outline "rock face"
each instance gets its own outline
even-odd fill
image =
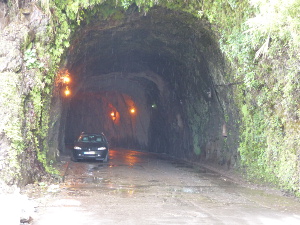
[[[74,34],[68,54],[66,67],[74,79],[73,96],[65,110],[66,125],[60,131],[66,135],[67,142],[72,142],[81,131],[105,131],[113,146],[128,147],[163,153],[190,160],[197,160],[212,161],[230,167],[235,163],[236,153],[230,149],[235,149],[234,142],[233,130],[237,131],[234,122],[227,124],[226,129],[230,130],[230,135],[223,137],[222,132],[226,117],[232,119],[234,115],[229,101],[232,90],[224,85],[225,65],[214,36],[208,23],[185,13],[176,12],[158,7],[153,8],[145,15],[139,12],[136,8],[132,7],[126,12],[119,12],[117,21],[114,15],[104,21],[98,18],[82,25]],[[134,117],[127,112],[133,103],[138,110]],[[114,122],[110,115],[114,110],[119,117]],[[131,97],[132,102],[128,103],[125,96]],[[231,147],[225,146],[225,142],[230,143]],[[229,113],[224,116],[225,110]]]
[[[2,30],[8,25],[9,21],[8,12],[8,8],[6,4],[4,2],[0,2],[0,30]]]
[[[8,5],[1,3],[0,18],[1,29],[0,38],[0,85],[4,91],[0,95],[0,100],[6,105],[0,113],[2,120],[0,124],[0,160],[1,176],[5,176],[8,183],[26,184],[38,179],[44,169],[41,163],[46,158],[50,163],[61,152],[66,151],[65,144],[72,143],[80,131],[95,132],[105,132],[112,146],[147,150],[153,152],[165,153],[184,159],[198,161],[212,161],[229,167],[233,165],[236,157],[236,127],[233,121],[234,113],[234,106],[231,101],[232,90],[225,85],[225,65],[213,32],[208,23],[189,14],[170,10],[160,7],[153,7],[147,14],[141,13],[134,5],[126,11],[120,9],[107,18],[101,18],[100,14],[89,17],[89,22],[83,21],[70,38],[71,45],[62,59],[63,64],[62,69],[69,72],[73,82],[68,86],[72,92],[71,97],[65,98],[60,95],[63,87],[52,83],[55,91],[46,93],[45,88],[49,83],[46,78],[51,64],[48,51],[54,40],[47,36],[46,29],[49,24],[48,17],[34,4],[25,4],[20,7],[16,17],[7,19]],[[225,122],[227,131],[226,141],[222,133]],[[10,160],[15,163],[9,165]]]
[[[37,159],[37,147],[33,140],[33,133],[40,114],[35,110],[34,100],[31,99],[32,95],[32,90],[41,85],[37,77],[39,74],[36,69],[29,69],[26,64],[27,61],[24,56],[24,50],[35,40],[39,40],[38,36],[42,36],[45,31],[48,23],[48,19],[38,7],[33,4],[21,4],[20,8],[8,7],[6,3],[0,2],[0,22],[2,29],[0,29],[0,82],[1,90],[0,97],[1,107],[0,114],[1,118],[0,127],[0,178],[10,184],[16,183],[21,185],[31,182],[41,175],[43,168],[38,168],[40,164]],[[22,13],[23,8],[26,8],[26,13]]]

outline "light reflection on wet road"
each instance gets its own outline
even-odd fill
[[[65,181],[60,187],[60,191],[53,194],[44,205],[39,207],[39,218],[35,219],[34,225],[70,224],[74,225],[125,224],[149,225],[156,224],[203,224],[254,225],[265,224],[270,225],[285,224],[300,224],[300,203],[290,198],[269,194],[264,191],[245,188],[231,182],[218,174],[206,170],[202,168],[196,168],[178,161],[173,160],[165,156],[123,149],[110,150],[110,161],[107,163],[87,161],[83,162],[69,162],[69,166],[66,172]]]

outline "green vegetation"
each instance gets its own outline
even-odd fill
[[[12,122],[5,129],[17,153],[28,148],[35,149],[38,154],[38,159],[44,166],[48,172],[52,171],[50,161],[47,157],[47,148],[46,138],[49,126],[49,109],[53,86],[58,69],[66,50],[70,45],[69,41],[72,34],[80,24],[89,22],[92,17],[122,19],[122,9],[126,9],[134,2],[143,11],[147,12],[152,6],[159,5],[170,9],[184,11],[190,13],[199,18],[210,22],[229,66],[233,72],[225,78],[227,82],[243,82],[234,88],[236,105],[240,110],[240,141],[239,151],[242,165],[246,170],[251,178],[258,178],[264,181],[273,183],[300,196],[300,159],[300,140],[299,136],[300,114],[299,106],[300,102],[299,62],[300,28],[299,16],[300,10],[300,0],[202,0],[179,1],[173,0],[113,0],[109,1],[101,0],[80,0],[72,1],[50,0],[40,0],[40,5],[46,14],[51,18],[49,29],[46,35],[49,40],[45,41],[45,37],[38,37],[24,49],[24,59],[28,70],[35,74],[32,88],[25,96],[21,97],[13,83],[19,83],[15,73],[0,77],[3,85],[0,98],[5,99],[5,107],[20,106],[27,102],[33,105],[34,118],[27,122],[27,143],[22,142],[24,135],[19,132],[24,119],[18,116],[23,109],[19,107],[11,107],[11,117],[1,117]],[[21,172],[14,160],[15,156],[10,156],[16,175]],[[189,112],[194,115],[200,111],[196,109],[190,107]],[[197,135],[197,126],[192,126],[193,133]],[[192,124],[198,119],[191,116]],[[13,1],[9,1],[10,5],[16,8]],[[194,140],[194,146],[198,146],[198,140]],[[200,149],[195,147],[196,153],[200,153]],[[45,53],[50,52],[50,59]],[[230,118],[226,114],[226,121]],[[30,113],[25,110],[25,115]]]
[[[297,78],[299,61],[298,57],[299,51],[299,20],[297,16],[300,10],[299,6],[300,1],[272,1],[259,0],[250,2],[253,3],[246,8],[243,14],[235,9],[231,11],[241,18],[240,27],[235,26],[230,33],[223,32],[220,41],[220,46],[236,73],[232,80],[243,80],[244,84],[236,89],[236,102],[241,110],[241,131],[239,151],[242,163],[251,178],[259,178],[263,181],[271,182],[283,188],[294,192],[299,195],[299,173],[299,140],[298,136],[299,112],[298,108],[299,102],[299,83]],[[226,19],[224,22],[218,21],[220,27],[226,28]]]
[[[45,65],[44,64],[38,61],[36,53],[36,49],[27,49],[25,52],[24,60],[25,60],[27,68],[29,69],[34,68],[41,68]]]
[[[299,21],[300,5],[300,0],[275,0],[271,1],[263,0],[232,0],[228,1],[216,0],[207,0],[202,2],[196,1],[150,1],[177,10],[182,10],[204,19],[208,19],[213,24],[213,28],[219,36],[220,47],[229,63],[235,75],[227,78],[229,82],[242,81],[244,82],[235,88],[235,101],[241,112],[241,118],[239,122],[241,127],[240,144],[239,150],[242,164],[251,178],[258,178],[264,181],[273,183],[287,190],[300,194],[300,189],[299,185],[300,177],[299,157],[300,153],[299,124],[300,83],[298,78],[299,72],[299,63],[300,25]],[[138,5],[142,5],[139,1]]]
[[[5,173],[6,173],[7,177],[15,177],[15,179],[18,179],[20,174],[20,167],[18,162],[17,157],[20,152],[24,147],[22,142],[21,125],[21,119],[19,116],[21,113],[21,103],[22,99],[18,93],[18,89],[16,85],[19,82],[17,74],[11,72],[7,72],[0,75],[0,86],[1,90],[0,97],[0,102],[2,103],[5,110],[1,110],[0,114],[2,119],[1,128],[4,129],[9,137],[14,137],[10,140],[12,151],[7,151],[8,146],[3,146],[3,152],[5,149],[8,153],[6,160],[7,165]]]
[[[201,144],[205,143],[205,140],[206,136],[202,135],[206,133],[205,130],[206,127],[208,122],[208,107],[202,107],[206,105],[203,101],[205,101],[199,97],[200,98],[194,98],[193,101],[188,102],[187,112],[189,116],[188,118],[189,120],[189,125],[191,128],[193,136],[192,139],[193,143],[193,147],[194,152],[198,157],[201,153]]]

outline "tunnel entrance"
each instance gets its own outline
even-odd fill
[[[90,77],[82,86],[78,92],[71,100],[67,117],[66,130],[66,142],[73,142],[75,137],[83,131],[100,133],[98,132],[104,132],[113,147],[122,147],[142,149],[147,149],[149,136],[149,131],[155,122],[155,111],[159,110],[157,106],[160,105],[157,86],[153,81],[149,80],[151,76],[155,78],[159,79],[158,75],[145,72],[139,73],[113,73]],[[142,77],[149,77],[147,79]]]
[[[139,149],[155,152],[166,153],[185,158],[206,157],[205,144],[219,139],[222,120],[222,113],[212,77],[216,73],[220,73],[222,69],[222,58],[209,26],[206,22],[198,19],[186,13],[173,11],[160,7],[154,7],[146,15],[140,12],[136,6],[132,6],[126,11],[120,9],[105,19],[95,16],[89,23],[85,22],[78,29],[74,35],[69,49],[65,66],[73,78],[72,89],[73,93],[70,99],[65,101],[62,117],[60,132],[62,137],[61,142],[71,143],[82,131],[91,132],[104,132],[110,141],[112,146]]]

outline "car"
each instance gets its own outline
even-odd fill
[[[104,162],[108,162],[109,158],[109,149],[108,142],[104,134],[102,133],[86,133],[82,132],[78,138],[74,143],[74,146],[72,150],[72,160],[75,161],[86,159],[90,159],[101,160]]]

